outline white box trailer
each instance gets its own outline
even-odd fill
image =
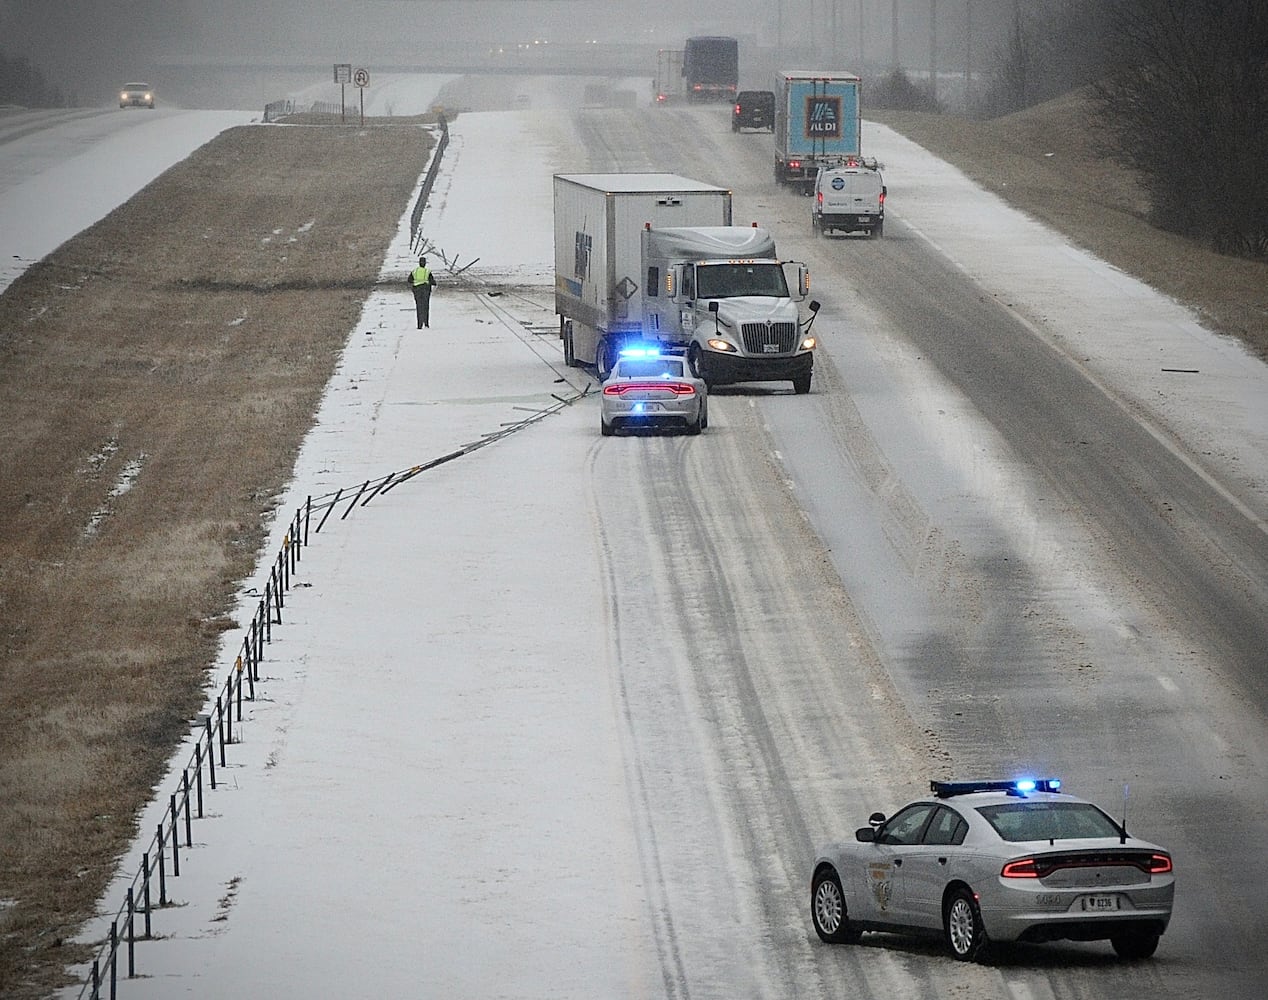
[[[731,226],[732,198],[730,190],[669,173],[592,173],[554,175],[555,304],[567,364],[596,364],[600,342],[615,344],[642,337],[645,275],[641,274],[641,234],[646,225],[657,227]]]

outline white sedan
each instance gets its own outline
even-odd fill
[[[686,360],[680,356],[659,354],[656,350],[633,348],[622,352],[605,382],[601,395],[601,435],[610,437],[619,429],[682,428],[689,434],[699,434],[708,424],[706,384],[691,371]]]

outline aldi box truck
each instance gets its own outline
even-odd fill
[[[604,380],[622,349],[636,344],[686,352],[699,376],[711,384],[789,379],[797,392],[809,392],[815,342],[808,335],[810,321],[802,322],[797,304],[808,294],[809,278],[805,265],[796,262],[796,294],[792,294],[769,232],[757,228],[732,226],[731,191],[672,174],[636,173],[628,174],[562,174],[554,176],[555,301],[566,364],[592,364]]]
[[[853,74],[823,71],[781,70],[776,73],[774,84],[776,99],[774,139],[775,146],[774,171],[777,184],[801,186],[808,193],[820,168],[841,164],[848,157],[859,157],[861,135],[860,78]]]

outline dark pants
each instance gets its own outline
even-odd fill
[[[429,325],[429,306],[431,290],[431,284],[423,284],[412,287],[415,301],[418,330]]]

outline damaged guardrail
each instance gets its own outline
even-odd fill
[[[432,459],[360,484],[315,497],[309,496],[288,522],[278,553],[269,570],[258,604],[225,680],[199,719],[198,731],[189,760],[182,769],[152,837],[99,946],[78,997],[116,999],[121,970],[125,979],[137,978],[135,942],[156,939],[153,927],[155,913],[176,905],[170,895],[170,880],[181,876],[182,849],[192,849],[193,820],[205,818],[204,796],[218,786],[217,769],[227,768],[227,748],[240,741],[244,724],[243,703],[255,701],[267,645],[272,642],[274,628],[282,625],[286,599],[303,552],[337,509],[341,521],[379,496],[421,474],[487,446],[537,422],[590,394],[589,385],[570,396],[551,395],[556,402],[482,435],[480,439]]]

